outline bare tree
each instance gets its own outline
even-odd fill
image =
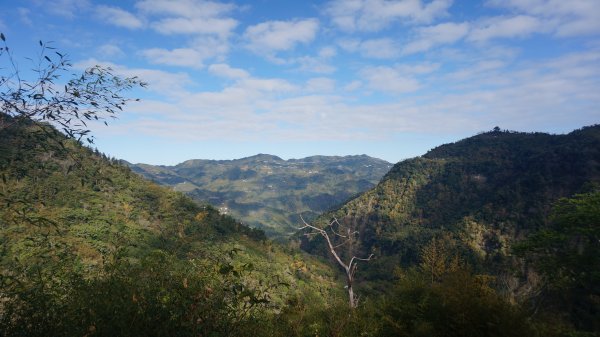
[[[304,236],[320,235],[325,239],[330,252],[337,262],[344,270],[346,274],[346,287],[348,291],[349,299],[349,306],[352,308],[356,308],[358,304],[358,298],[354,295],[353,285],[358,261],[368,261],[372,259],[375,254],[371,254],[366,258],[360,258],[350,253],[351,257],[349,261],[345,263],[340,255],[336,250],[344,246],[350,246],[355,240],[356,235],[358,235],[358,231],[354,230],[349,226],[345,226],[340,223],[336,217],[327,225],[323,229],[309,224],[301,217],[301,219],[304,224],[299,230],[310,229],[311,231]],[[336,238],[342,239],[342,243],[336,243]],[[331,237],[329,232],[333,235]],[[335,229],[337,227],[337,232]]]

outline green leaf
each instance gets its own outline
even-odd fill
[[[220,274],[224,274],[223,275],[230,273],[233,269],[233,266],[229,265],[222,265],[219,270]]]

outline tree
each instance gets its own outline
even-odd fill
[[[454,243],[449,233],[444,233],[441,238],[435,237],[425,246],[421,250],[421,260],[420,267],[422,272],[430,277],[432,284],[441,280],[443,276],[460,268],[460,262],[457,255],[453,253]]]
[[[349,297],[349,304],[350,308],[356,308],[358,304],[358,300],[354,293],[353,288],[354,279],[357,268],[357,261],[369,261],[375,254],[370,254],[368,258],[360,258],[354,255],[350,258],[349,262],[345,263],[336,250],[337,249],[343,246],[352,246],[358,232],[347,226],[342,225],[335,217],[325,228],[319,228],[309,224],[301,217],[304,226],[299,230],[310,229],[313,231],[305,234],[306,236],[315,235],[321,235],[326,241],[329,251],[340,266],[344,269],[346,276],[346,285]],[[332,233],[334,237],[342,238],[343,242],[338,244],[334,243],[328,232],[329,231]],[[335,229],[336,225],[338,228],[337,232]]]
[[[550,226],[530,235],[526,240],[516,245],[515,250],[517,254],[524,257],[533,264],[534,268],[542,274],[544,281],[541,293],[547,297],[546,301],[556,305],[571,316],[571,320],[578,329],[599,332],[600,328],[600,271],[600,189],[596,188],[590,192],[578,194],[570,198],[564,198],[559,200],[554,207]],[[549,303],[544,303],[547,308]]]
[[[7,44],[5,35],[0,32],[0,39],[3,44],[0,48],[0,123],[0,131],[25,121],[47,121],[63,131],[67,137],[80,141],[83,137],[89,143],[94,143],[86,122],[100,120],[107,124],[106,118],[115,118],[116,113],[123,110],[124,106],[133,99],[123,96],[124,92],[137,87],[145,87],[146,83],[135,77],[119,77],[111,68],[97,65],[87,69],[81,74],[73,77],[65,83],[61,78],[73,67],[66,55],[61,53],[48,43],[39,42],[40,50],[36,60],[28,58],[32,65],[31,72],[24,73],[19,67]],[[25,79],[30,74],[33,79]]]

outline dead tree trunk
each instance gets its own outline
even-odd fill
[[[336,249],[352,241],[354,237],[359,232],[347,228],[346,235],[343,235],[334,230],[334,225],[342,226],[336,218],[329,225],[322,229],[309,224],[301,217],[304,224],[305,225],[299,229],[302,230],[308,228],[312,231],[304,235],[308,236],[314,234],[319,234],[325,239],[330,252],[339,265],[343,268],[346,274],[346,287],[348,292],[350,308],[356,308],[358,304],[358,300],[354,293],[353,285],[358,261],[368,261],[375,255],[371,254],[368,258],[359,258],[353,255],[348,263],[345,263],[337,252]],[[345,240],[340,244],[334,245],[327,230],[330,230],[333,234],[335,236],[343,238]]]

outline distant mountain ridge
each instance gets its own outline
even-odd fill
[[[388,162],[365,155],[347,156],[314,156],[298,159],[284,160],[277,156],[266,154],[259,154],[249,157],[232,160],[214,160],[192,159],[173,166],[157,166],[145,164],[128,164],[133,171],[159,183],[188,194],[197,200],[205,201],[219,208],[224,213],[230,214],[252,226],[259,227],[272,236],[284,236],[294,232],[300,221],[300,215],[310,219],[373,187],[393,165]]]

